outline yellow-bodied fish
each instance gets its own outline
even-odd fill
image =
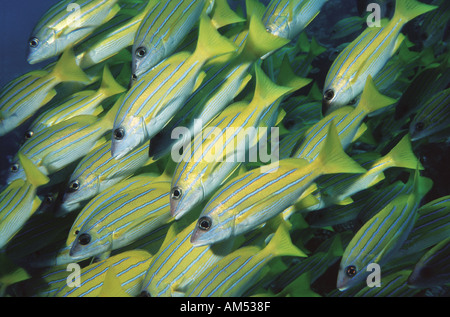
[[[9,241],[21,228],[41,204],[41,200],[36,194],[37,187],[48,183],[49,179],[39,171],[30,160],[26,158],[23,154],[19,153],[18,157],[23,167],[26,174],[26,180],[18,179],[13,182],[0,193],[0,249],[4,247]]]
[[[315,160],[311,163],[303,159],[285,159],[268,165],[263,172],[257,168],[233,178],[223,185],[219,191],[208,201],[200,216],[196,227],[192,234],[191,241],[195,246],[200,246],[215,243],[246,232],[256,228],[263,223],[281,213],[298,199],[317,177],[324,174],[345,173],[362,173],[366,171],[361,167],[343,151],[335,126],[330,124],[327,138],[321,152]]]
[[[405,24],[416,17],[437,8],[437,7],[421,3],[415,0],[396,0],[396,7],[394,16],[389,22],[383,21],[381,27],[369,27],[343,50],[335,60],[330,68],[325,81],[323,93],[323,113],[326,113],[348,104],[362,92],[366,80],[369,75],[373,77],[381,70],[386,63],[397,50],[405,37],[400,31]]]
[[[92,80],[75,64],[75,58],[71,50],[67,50],[61,57],[51,71],[41,70],[31,72],[20,77],[4,88],[0,95],[0,136],[3,135],[17,127],[24,122],[43,106],[55,97],[56,93],[55,86],[63,82],[79,82],[85,84],[89,84]]]
[[[46,14],[39,21],[32,32],[29,43],[28,63],[34,64],[58,55],[81,40],[94,31],[95,28],[106,22],[116,15],[120,8],[117,0],[62,0],[48,10]]]
[[[114,158],[119,159],[157,134],[171,119],[195,89],[201,78],[200,74],[202,67],[208,60],[217,56],[235,52],[236,48],[233,43],[218,33],[207,16],[203,15],[200,20],[199,37],[196,50],[192,54],[188,52],[181,52],[171,56],[146,73],[129,91],[122,102],[115,118],[112,136],[113,141],[111,151]]]

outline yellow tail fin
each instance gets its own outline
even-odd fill
[[[290,42],[290,40],[279,37],[272,34],[266,30],[260,19],[254,16],[251,16],[250,19],[249,29],[247,39],[243,45],[241,58],[247,59],[252,61],[260,58],[265,55],[282,47]]]
[[[115,79],[111,73],[107,65],[104,66],[103,73],[102,82],[100,87],[99,92],[103,93],[106,97],[109,97],[126,91],[127,89],[121,86]]]
[[[235,52],[237,52],[237,48],[235,44],[231,41],[225,37],[221,35],[213,25],[209,17],[204,14],[200,17],[199,32],[197,46],[194,54],[206,61],[212,58]]]
[[[52,75],[58,78],[62,82],[79,82],[85,84],[91,83],[91,80],[76,63],[76,59],[72,50],[68,49],[63,53],[54,67],[52,71]]]
[[[29,182],[36,187],[38,187],[46,184],[49,182],[49,178],[40,171],[32,161],[19,151],[18,155],[20,163],[24,170],[27,178],[28,183]]]
[[[346,173],[364,173],[367,171],[363,168],[355,161],[345,153],[341,144],[336,128],[335,124],[333,120],[329,126],[325,141],[317,158],[312,162],[318,168],[316,169],[321,169],[323,174]]]
[[[405,23],[417,17],[430,11],[434,10],[439,7],[422,3],[416,0],[395,0],[395,13],[393,19],[402,19]]]
[[[293,88],[289,87],[280,86],[276,84],[272,81],[256,63],[254,67],[255,71],[256,83],[254,95],[251,102],[251,107],[267,107],[274,103],[278,99],[294,90]]]
[[[391,166],[404,168],[413,169],[419,168],[420,171],[424,169],[420,162],[414,153],[412,149],[411,140],[410,142],[410,137],[407,133],[387,155],[382,158],[391,161]]]
[[[366,81],[365,86],[363,91],[359,102],[356,108],[363,110],[368,114],[369,114],[378,110],[386,107],[395,103],[396,99],[391,98],[381,94],[378,90],[371,76],[369,75]]]
[[[306,257],[308,256],[294,245],[292,243],[289,233],[289,224],[285,221],[281,223],[270,241],[267,245],[265,249],[275,256],[291,256]]]

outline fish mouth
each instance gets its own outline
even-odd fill
[[[190,240],[191,244],[195,247],[198,247],[207,245],[208,244],[201,240],[201,233],[198,229],[194,229],[194,230],[192,233]]]
[[[59,209],[56,211],[55,216],[58,217],[63,217],[70,213],[71,212],[79,208],[80,207],[80,203],[76,202],[70,203],[66,202],[61,204]]]
[[[344,282],[346,281],[338,281],[337,285],[337,289],[340,291],[344,291],[348,289],[348,287],[347,283]]]
[[[81,246],[79,244],[75,243],[71,248],[69,252],[69,256],[74,259],[77,259],[82,258],[82,255],[79,254],[82,250]]]

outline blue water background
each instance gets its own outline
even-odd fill
[[[0,0],[0,7],[0,87],[4,86],[12,80],[28,72],[42,68],[51,62],[50,60],[33,65],[28,64],[27,59],[27,47],[30,36],[34,27],[39,20],[47,11],[50,7],[59,2],[58,0],[32,0],[14,1]],[[4,136],[0,137],[0,185],[4,184],[4,180],[6,172],[9,167],[9,161],[17,152],[23,131],[27,126],[21,126],[20,128]]]

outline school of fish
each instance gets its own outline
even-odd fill
[[[171,0],[61,0],[48,10],[30,32],[27,63],[47,65],[16,78],[0,89],[0,140],[24,130],[0,190],[0,297],[231,297],[248,296],[271,297],[448,296],[450,292],[450,189],[446,167],[450,144],[450,55],[449,46],[450,5],[448,0],[353,1],[354,9],[323,30],[313,22],[339,7],[338,0]]]

